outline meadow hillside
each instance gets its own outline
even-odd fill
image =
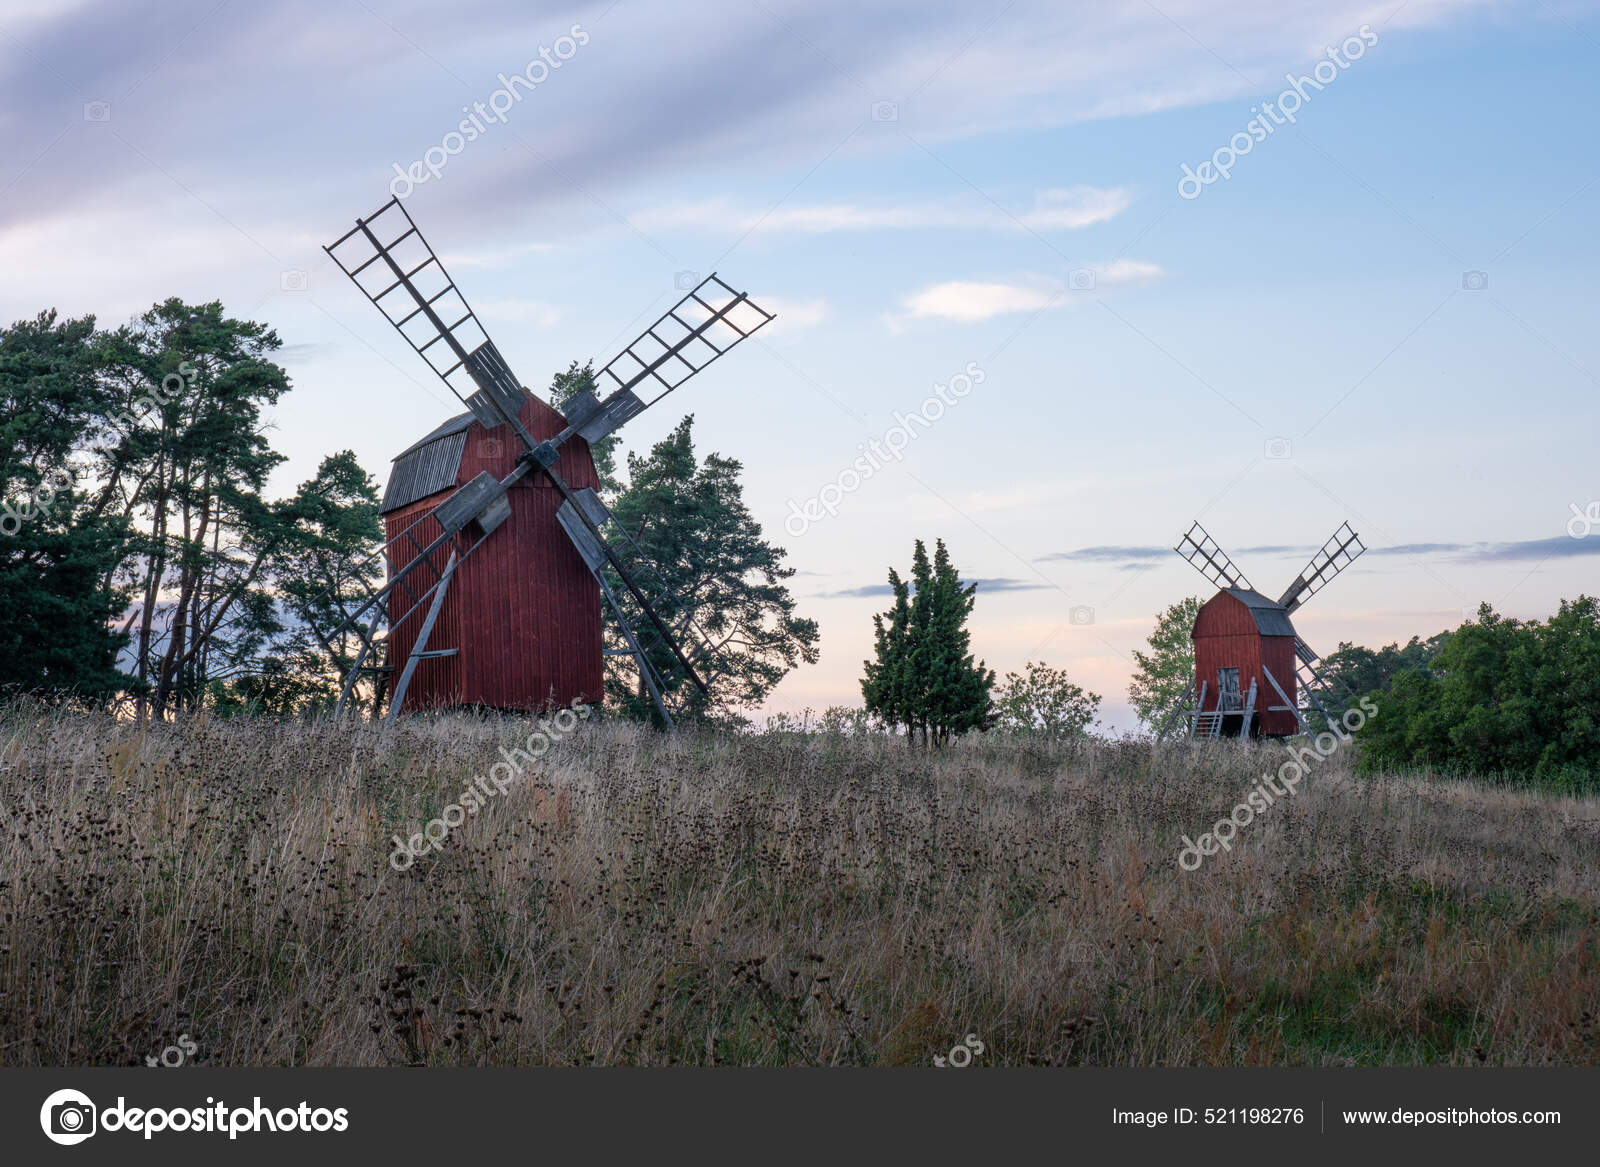
[[[1243,798],[1282,745],[1033,742],[980,736],[928,753],[887,738],[818,734],[659,736],[622,723],[582,723],[428,855],[397,871],[391,835],[418,832],[532,727],[514,719],[414,718],[389,731],[347,724],[195,719],[146,731],[108,719],[13,706],[0,715],[0,1064],[141,1064],[187,1036],[198,1062],[223,1065],[544,1064],[929,1064],[971,1033],[984,1047],[975,1064],[1600,1064],[1600,801],[1417,778],[1355,777],[1347,749],[1194,873],[1179,869],[1177,851]]]

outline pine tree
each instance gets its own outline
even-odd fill
[[[265,326],[226,318],[219,303],[191,306],[170,298],[113,333],[96,332],[93,317],[58,323],[54,311],[0,330],[0,695],[24,691],[105,702],[133,695],[139,712],[158,716],[221,701],[288,712],[330,692],[340,654],[313,643],[306,622],[318,592],[336,582],[347,600],[357,581],[332,578],[382,539],[375,488],[349,452],[330,457],[294,498],[277,504],[262,497],[266,477],[284,459],[268,445],[263,410],[289,388],[286,373],[267,358],[280,342]],[[320,604],[325,627],[333,605]]]
[[[814,620],[797,615],[796,602],[787,585],[796,570],[785,564],[786,550],[768,542],[743,498],[742,463],[713,452],[700,459],[694,448],[691,414],[645,454],[630,453],[627,460],[628,482],[611,507],[617,522],[653,566],[649,581],[662,587],[654,608],[669,627],[691,623],[707,637],[719,670],[708,712],[729,713],[761,704],[789,671],[818,659],[819,628]],[[628,714],[648,718],[654,712],[633,668],[620,664],[608,681],[609,694]],[[662,654],[659,667],[671,673],[671,659]],[[619,628],[609,627],[613,645],[618,647]]]
[[[279,545],[280,517],[263,495],[268,476],[285,458],[270,447],[264,413],[290,387],[287,373],[268,358],[282,345],[276,333],[264,325],[226,317],[220,301],[194,306],[171,297],[106,338],[112,361],[107,380],[117,395],[108,444],[99,451],[103,495],[136,529],[131,555],[120,564],[116,581],[130,587],[139,606],[131,644],[138,716],[163,718],[173,711],[198,707],[214,678],[247,669],[271,633],[274,603],[263,582],[270,558]]]
[[[127,634],[116,627],[124,598],[109,578],[129,545],[128,524],[95,501],[92,476],[81,455],[89,436],[102,427],[111,398],[104,383],[105,355],[93,316],[61,321],[53,310],[0,330],[0,695],[27,692],[102,701],[112,698],[127,680],[114,666]]]

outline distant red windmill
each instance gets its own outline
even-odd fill
[[[1317,694],[1330,686],[1329,677],[1318,669],[1319,657],[1296,632],[1289,616],[1366,550],[1349,524],[1344,523],[1275,602],[1256,591],[1199,523],[1195,522],[1174,549],[1221,590],[1201,608],[1192,630],[1196,673],[1187,718],[1190,735],[1246,737],[1293,735],[1308,728],[1297,692],[1326,720],[1332,717]]]

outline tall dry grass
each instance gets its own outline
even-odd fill
[[[140,1063],[187,1033],[209,1064],[926,1064],[971,1032],[986,1044],[982,1062],[1016,1064],[1600,1064],[1600,804],[1464,785],[1356,777],[1338,756],[1194,874],[1176,865],[1180,836],[1202,832],[1258,780],[1265,758],[1251,746],[1045,745],[985,738],[927,754],[884,739],[820,735],[665,738],[618,724],[585,724],[429,857],[402,874],[390,866],[391,834],[417,831],[531,726],[511,720],[415,719],[388,732],[365,726],[192,721],[145,731],[107,719],[13,707],[0,713],[0,1064]]]

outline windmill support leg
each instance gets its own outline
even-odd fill
[[[365,641],[346,677],[335,708],[335,717],[341,715],[344,708],[350,697],[371,647],[370,641]]]
[[[1187,702],[1174,707],[1168,714],[1156,731],[1154,736],[1157,740],[1161,739],[1166,732],[1181,715],[1187,722],[1191,721],[1196,706]]]
[[[458,563],[457,554],[453,551],[441,576],[428,612],[405,666],[397,682],[385,723],[392,723],[399,715],[407,689],[417,666],[426,651],[426,644],[439,614],[450,580]]]
[[[1307,688],[1306,693],[1307,698],[1310,703],[1320,714],[1325,720],[1330,729],[1334,726],[1335,720],[1310,688]]]
[[[1303,732],[1309,734],[1309,727],[1305,720],[1300,713],[1298,708],[1288,697],[1284,690],[1267,667],[1263,664],[1262,668],[1263,674],[1293,715]]]

